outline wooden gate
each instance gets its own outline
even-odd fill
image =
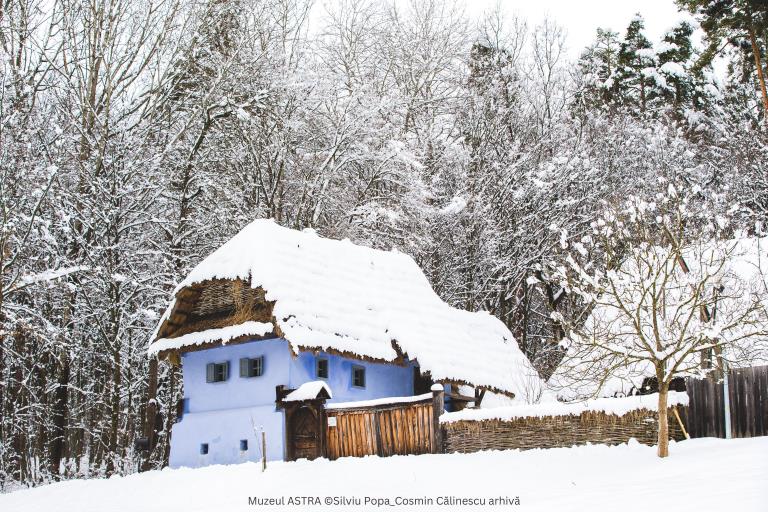
[[[768,366],[755,367],[730,370],[729,375],[729,395],[731,414],[732,437],[751,437],[768,435]],[[720,375],[712,374],[703,380],[690,378],[686,380],[686,387],[689,398],[687,425],[690,437],[725,437],[723,381]]]
[[[327,405],[326,437],[327,441],[326,452],[328,458],[332,460],[340,457],[373,455],[384,456],[414,454],[436,453],[442,450],[441,431],[439,427],[439,416],[443,408],[443,392],[426,394],[411,398],[407,402],[379,403],[368,405],[364,403],[337,406]]]
[[[325,441],[323,424],[325,418],[322,401],[307,401],[290,405],[285,409],[286,419],[286,456],[287,460],[307,459],[311,460],[323,456],[325,449]]]

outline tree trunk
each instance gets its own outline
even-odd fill
[[[4,379],[5,373],[5,345],[8,338],[6,335],[6,321],[3,306],[3,301],[2,288],[0,285],[0,439],[7,440],[9,439],[8,431],[6,431],[6,420],[9,416],[7,411],[11,408],[6,406],[5,388],[11,383]],[[0,457],[0,468],[4,467],[7,463],[7,455],[3,454]],[[3,480],[0,480],[0,491],[2,491]],[[3,267],[0,264],[0,269]]]
[[[759,84],[761,89],[764,111],[764,120],[768,125],[768,91],[766,87],[766,83],[762,65],[762,60],[760,56],[760,49],[758,45],[754,29],[750,28],[749,33],[749,37],[755,62]]]
[[[60,366],[53,410],[52,412],[53,426],[53,437],[51,449],[50,466],[51,473],[55,475],[59,475],[59,469],[64,453],[68,398],[70,371],[69,357],[66,348],[61,353],[59,364]]]
[[[119,352],[114,352],[113,357],[112,379],[110,403],[110,423],[108,439],[108,454],[107,475],[111,476],[118,468],[116,464],[118,457],[118,434],[120,418],[120,392],[122,384],[121,377],[121,366],[122,364]]]
[[[147,393],[147,398],[143,429],[143,436],[149,440],[149,450],[143,460],[140,471],[148,471],[151,467],[151,455],[155,447],[157,441],[155,435],[156,425],[155,423],[157,411],[157,393],[158,371],[158,358],[153,356],[150,360],[149,365],[149,373]]]
[[[166,408],[164,432],[163,461],[163,466],[167,466],[169,461],[170,449],[170,439],[172,426],[175,420],[176,387],[177,370],[175,366],[171,365],[168,370],[169,378],[169,389],[168,404]]]
[[[28,461],[29,452],[24,429],[20,423],[18,411],[24,411],[29,405],[29,397],[23,386],[25,370],[21,358],[17,358],[10,370],[12,375],[11,387],[8,391],[7,396],[11,401],[10,407],[12,414],[10,422],[12,439],[8,442],[13,446],[12,453],[15,453],[14,459],[16,464],[11,464],[10,469],[12,477],[19,481],[25,481],[27,477]],[[13,333],[14,341],[14,349],[16,354],[28,354],[26,336],[22,327],[17,324]]]
[[[669,384],[662,381],[664,379],[658,379],[659,385],[658,410],[658,448],[657,455],[662,458],[669,456],[669,443],[668,420],[668,405],[667,407]]]

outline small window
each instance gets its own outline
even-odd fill
[[[220,363],[208,363],[206,370],[206,382],[213,383],[226,381],[228,378],[229,370],[229,366],[228,362],[224,362]]]
[[[242,439],[244,440],[240,440],[240,451],[247,451],[248,449],[248,440],[246,439]]]
[[[352,366],[352,384],[354,387],[365,388],[365,368],[361,366]]]
[[[200,454],[203,455],[207,455],[209,451],[209,447],[208,443],[202,443],[200,446]]]
[[[240,377],[258,377],[263,375],[264,367],[264,357],[262,356],[255,358],[244,358],[240,359]]]
[[[316,377],[323,379],[328,379],[329,371],[328,362],[328,358],[318,358],[316,361]]]

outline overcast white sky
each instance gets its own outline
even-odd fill
[[[591,43],[598,27],[610,28],[623,35],[627,25],[635,13],[641,13],[645,18],[647,35],[654,42],[658,41],[663,33],[680,19],[689,17],[689,15],[679,13],[673,0],[458,0],[464,4],[468,16],[472,18],[480,18],[484,11],[492,10],[498,2],[506,12],[528,20],[530,27],[538,24],[545,16],[549,16],[566,29],[568,36],[569,55],[574,58],[578,57],[584,47]],[[318,0],[313,14],[323,16],[325,5],[334,4],[336,0]]]
[[[508,12],[515,13],[528,20],[531,25],[535,25],[546,16],[552,18],[567,30],[570,54],[575,57],[580,53],[582,48],[592,42],[597,27],[611,28],[623,35],[627,25],[636,12],[642,14],[646,21],[646,33],[653,42],[659,40],[662,34],[679,20],[691,16],[679,12],[673,0],[499,0],[499,4]],[[490,10],[496,5],[497,0],[465,0],[468,15],[480,16],[484,10]]]

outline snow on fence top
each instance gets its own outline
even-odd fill
[[[382,251],[355,245],[349,241],[322,238],[312,230],[297,231],[279,226],[271,220],[256,220],[197,265],[177,288],[174,296],[184,288],[210,280],[245,280],[254,288],[264,289],[266,301],[274,301],[273,314],[278,331],[291,343],[293,350],[331,350],[382,361],[393,361],[402,356],[417,360],[422,370],[430,372],[432,379],[471,384],[508,394],[519,394],[533,382],[540,382],[538,375],[518,347],[512,334],[501,321],[486,312],[469,312],[450,307],[436,295],[420,268],[408,255],[395,251]],[[176,303],[174,299],[160,321],[155,336],[170,315]],[[157,353],[172,343],[163,339],[163,345],[152,344],[148,352]],[[183,348],[176,342],[174,348]]]
[[[431,392],[420,395],[403,397],[388,397],[384,398],[349,402],[343,402],[326,404],[326,409],[331,410],[350,409],[401,404],[419,402],[431,399],[433,395]]]
[[[641,409],[656,410],[658,402],[658,393],[645,395],[632,396],[620,398],[600,398],[588,401],[567,403],[559,402],[550,402],[527,405],[518,405],[481,409],[466,409],[455,412],[445,413],[440,416],[440,423],[450,423],[460,421],[508,420],[519,418],[579,415],[584,412],[600,412],[622,416],[632,411]],[[668,395],[668,406],[683,405],[688,405],[688,398],[687,393],[670,391]]]

